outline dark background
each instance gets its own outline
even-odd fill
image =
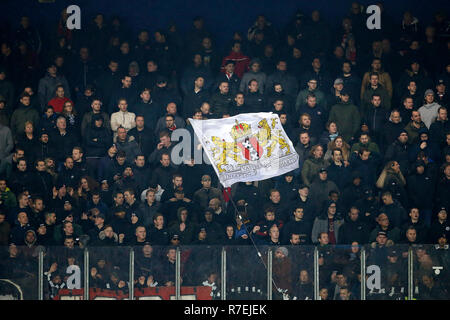
[[[281,0],[140,0],[57,0],[53,3],[40,3],[36,0],[5,0],[0,2],[0,13],[2,23],[8,22],[13,29],[17,28],[21,14],[29,15],[34,25],[43,30],[54,30],[62,10],[72,4],[80,5],[82,21],[81,27],[85,26],[97,11],[104,14],[107,21],[114,15],[119,15],[131,29],[136,31],[140,28],[146,28],[152,31],[158,28],[167,28],[169,21],[174,21],[182,33],[190,29],[194,17],[198,15],[205,17],[205,25],[213,34],[219,43],[230,39],[234,31],[240,31],[245,33],[255,20],[257,15],[261,13],[265,14],[269,21],[273,22],[277,28],[282,28],[292,19],[297,9],[302,9],[305,15],[309,15],[313,9],[319,9],[322,15],[331,26],[337,24],[349,10],[352,2],[351,0],[313,0],[307,1]],[[408,9],[423,23],[431,22],[433,12],[441,8],[449,8],[449,0],[435,0],[431,1],[417,0],[397,1],[385,1],[384,6],[390,17],[400,26],[403,12]],[[376,3],[376,0],[368,1],[362,0],[358,1],[366,6]]]

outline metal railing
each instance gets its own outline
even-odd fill
[[[369,246],[356,248],[348,246],[330,246],[324,249],[312,246],[296,247],[285,247],[289,253],[287,257],[280,257],[276,255],[278,247],[268,247],[264,254],[252,260],[249,256],[251,248],[203,246],[199,247],[192,246],[177,248],[173,289],[169,298],[178,300],[187,295],[192,298],[199,289],[186,293],[185,287],[205,287],[212,288],[208,298],[226,300],[246,294],[245,299],[259,298],[264,297],[269,300],[276,299],[290,299],[302,296],[302,288],[312,285],[311,299],[322,300],[320,290],[324,287],[331,288],[328,298],[339,298],[341,293],[337,291],[345,287],[355,295],[359,294],[358,300],[381,299],[406,299],[411,300],[426,297],[427,276],[432,279],[433,285],[437,286],[442,294],[440,298],[449,299],[450,276],[450,250],[432,245],[415,247],[399,246],[383,248]],[[127,285],[121,288],[126,294],[123,299],[136,300],[136,292],[152,286],[138,285],[138,278],[143,276],[141,258],[143,247],[126,248],[119,247],[128,262],[120,267],[112,267],[128,275],[122,277]],[[60,257],[50,251],[40,250],[32,263],[37,273],[30,276],[37,285],[34,289],[38,300],[55,298],[57,279],[51,286],[47,277],[47,273],[54,259]],[[74,282],[82,284],[82,288],[69,287],[69,282],[64,289],[70,292],[71,297],[76,295],[72,289],[84,289],[80,298],[87,300],[92,299],[90,289],[95,288],[95,297],[108,288],[96,288],[94,272],[98,262],[91,248],[86,248],[81,252],[78,264],[84,281]],[[24,278],[2,275],[0,281],[12,282],[19,288],[26,287]],[[160,252],[158,259],[165,259],[164,248],[153,247],[153,252]],[[75,274],[64,274],[64,270],[59,270],[60,278],[64,279]],[[161,277],[155,292],[166,286]],[[75,255],[69,253],[60,260],[69,259]],[[1,291],[7,286],[0,286],[0,295],[5,294]],[[254,296],[262,290],[264,295]],[[120,249],[108,248],[112,252]],[[14,273],[22,270],[10,270]],[[249,275],[240,275],[246,271]],[[290,272],[283,273],[284,268]],[[100,280],[108,282],[109,278]],[[205,254],[205,260],[201,254]]]

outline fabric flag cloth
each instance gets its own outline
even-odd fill
[[[292,143],[286,134],[282,126],[278,114],[271,113],[246,113],[227,118],[204,120],[196,120],[188,118],[198,138],[222,185],[226,188],[237,182],[258,181],[281,175],[299,168],[299,158]]]

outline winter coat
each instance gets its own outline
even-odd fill
[[[321,232],[325,232],[328,233],[329,224],[329,220],[327,215],[323,215],[318,217],[314,220],[314,222],[311,235],[311,239],[314,244],[318,244],[318,237]],[[334,219],[334,232],[336,239],[336,243],[339,243],[340,239],[339,237],[340,233],[339,231],[340,229],[344,224],[344,220],[342,219],[337,219],[335,215]]]
[[[86,130],[84,139],[85,151],[86,157],[97,157],[99,158],[106,154],[108,149],[112,144],[112,135],[109,130],[109,129],[104,126],[104,124],[99,128],[95,126],[95,122],[96,121],[92,120],[91,126]]]
[[[340,104],[337,104],[332,107],[329,116],[329,121],[333,121],[336,122],[339,132],[343,137],[346,142],[350,141],[350,140],[356,133],[359,129],[360,124],[361,120],[360,114],[356,106],[349,102],[345,103],[341,102]]]
[[[48,103],[54,96],[56,91],[56,87],[60,84],[63,85],[65,94],[69,99],[71,98],[69,85],[66,79],[63,75],[57,75],[53,78],[48,72],[39,82],[38,89],[38,93],[41,107],[43,110]]]
[[[81,135],[84,137],[88,128],[91,127],[92,123],[92,119],[94,115],[93,111],[90,111],[83,116],[83,119],[81,125]],[[100,112],[101,117],[102,115],[103,121],[103,126],[111,130],[110,117],[104,112]]]
[[[363,222],[358,218],[356,221],[349,220],[344,223],[339,232],[339,243],[349,245],[356,241],[359,245],[367,244],[370,230],[367,224]]]
[[[114,144],[115,142],[118,151],[122,151],[121,150],[125,151],[126,155],[126,161],[129,163],[133,163],[134,160],[136,156],[142,152],[139,147],[133,136],[128,135],[125,141],[119,141],[118,137],[117,136],[114,140]]]
[[[310,186],[319,173],[320,168],[326,168],[328,164],[323,158],[317,159],[313,157],[315,156],[310,156],[304,163],[301,172],[301,176],[303,180],[303,181],[306,185]]]
[[[380,84],[378,85],[376,89],[373,89],[369,83],[365,90],[363,95],[361,97],[361,109],[360,109],[362,117],[366,117],[371,107],[372,103],[372,98],[373,94],[377,94],[380,95],[381,99],[381,107],[388,111],[391,109],[391,99],[388,92],[385,87],[384,87]]]
[[[308,89],[304,89],[299,92],[296,98],[295,107],[296,110],[298,115],[300,115],[299,111],[301,107],[305,106],[306,104],[306,99],[308,95],[308,94],[313,93],[316,97],[316,104],[321,107],[325,110],[327,110],[327,103],[325,95],[321,90],[317,89],[313,91],[311,91]]]
[[[14,111],[11,117],[11,123],[10,128],[13,135],[15,137],[24,132],[25,128],[25,123],[30,120],[33,124],[33,128],[37,128],[39,123],[40,118],[38,112],[31,105],[27,107],[21,103],[20,103],[18,108]]]
[[[219,115],[222,113],[229,112],[229,107],[233,100],[233,96],[230,93],[226,94],[222,94],[219,92],[215,92],[211,97],[209,101],[211,108],[211,112],[217,115]]]
[[[380,208],[380,212],[385,213],[387,214],[391,226],[399,228],[403,225],[407,218],[407,214],[405,210],[402,206],[398,201],[394,199],[394,203],[389,205],[382,205]]]

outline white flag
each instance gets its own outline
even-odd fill
[[[228,187],[237,182],[256,181],[263,180],[289,172],[298,168],[298,155],[295,150],[292,143],[286,134],[280,122],[279,115],[271,113],[246,113],[227,118],[206,120],[196,120],[188,118],[194,130],[218,176],[220,181],[224,187]]]

